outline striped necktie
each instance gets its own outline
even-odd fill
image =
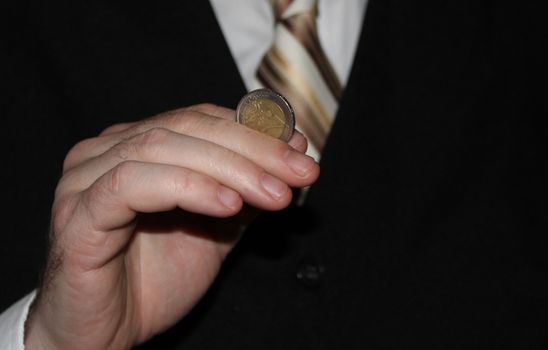
[[[342,91],[341,85],[320,44],[316,26],[317,6],[317,0],[273,0],[274,15],[276,20],[275,37],[273,45],[262,59],[257,74],[257,78],[260,84],[281,94],[288,99],[295,111],[297,122],[297,128],[306,135],[314,149],[311,153],[318,160],[321,153],[337,110]]]

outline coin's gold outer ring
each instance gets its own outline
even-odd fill
[[[236,111],[236,121],[241,124],[245,125],[259,131],[270,135],[286,142],[288,142],[292,136],[295,126],[295,117],[293,109],[287,100],[281,95],[269,89],[262,88],[250,92],[243,97],[238,104]],[[273,135],[269,132],[262,129],[253,123],[246,119],[246,111],[250,104],[256,101],[260,101],[261,100],[267,100],[272,102],[279,107],[283,114],[283,121],[277,125],[283,127],[283,130],[275,135]]]

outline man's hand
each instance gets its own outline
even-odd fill
[[[213,281],[225,257],[234,245],[250,217],[243,207],[244,202],[253,207],[265,210],[281,210],[291,202],[291,187],[301,187],[313,184],[319,173],[319,168],[313,159],[303,154],[307,147],[305,138],[297,132],[287,144],[247,128],[234,122],[234,111],[213,105],[199,105],[166,113],[141,122],[114,125],[95,138],[82,141],[73,148],[66,157],[63,176],[58,185],[53,206],[51,244],[47,267],[38,296],[27,321],[26,349],[127,349],[150,338],[171,326],[191,310]]]

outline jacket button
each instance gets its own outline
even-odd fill
[[[325,268],[312,259],[304,259],[298,266],[296,274],[296,277],[299,282],[306,287],[311,288],[316,288],[320,286],[322,278]]]

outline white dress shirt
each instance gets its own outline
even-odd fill
[[[30,305],[34,299],[36,292],[32,292],[14,304],[0,315],[0,349],[5,350],[24,350],[24,327]]]
[[[246,86],[249,91],[262,87],[255,75],[261,60],[274,41],[275,26],[271,0],[210,0],[216,14],[218,21]],[[346,84],[352,65],[360,33],[367,0],[318,0],[318,10],[317,27],[320,43],[335,71],[343,88]],[[321,153],[310,143],[306,154],[319,161]]]
[[[258,87],[255,80],[255,73],[262,58],[273,42],[274,28],[274,19],[269,0],[210,0],[223,33],[238,67],[240,73],[248,90],[252,90]],[[343,86],[347,83],[351,68],[361,28],[367,0],[319,0],[319,14],[317,22],[320,41],[338,76]],[[29,307],[36,294],[32,292],[10,307],[0,315],[0,350],[24,350],[24,327]]]
[[[210,0],[224,35],[248,90],[252,90],[258,87],[255,81],[255,73],[264,55],[273,43],[274,37],[274,18],[271,6],[271,0]],[[346,84],[352,64],[360,32],[367,0],[319,0],[317,25],[320,42],[343,86]]]

